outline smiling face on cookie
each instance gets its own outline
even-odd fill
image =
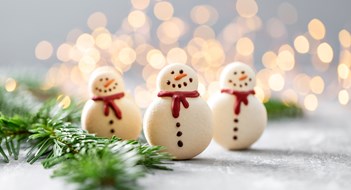
[[[197,90],[198,86],[198,81],[197,76],[194,70],[188,66],[184,64],[175,63],[177,64],[172,64],[165,67],[161,70],[157,78],[157,81],[158,89],[162,91],[192,91]]]
[[[254,88],[255,84],[255,74],[251,67],[243,63],[238,62],[234,62],[227,65],[223,70],[221,74],[220,83],[221,88],[237,90],[238,91],[246,91],[251,90]]]
[[[94,96],[107,96],[122,92],[124,91],[124,83],[121,74],[116,70],[112,67],[105,66],[107,67],[102,67],[95,70],[92,74],[89,81],[90,93]]]

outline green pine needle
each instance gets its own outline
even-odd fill
[[[302,108],[298,105],[294,103],[289,103],[287,104],[282,102],[282,101],[274,99],[270,99],[268,102],[264,103],[265,106],[267,110],[268,118],[271,119],[291,118],[301,117],[303,116],[303,112]]]
[[[173,158],[170,155],[164,152],[162,147],[143,144],[137,141],[126,141],[116,138],[106,139],[90,134],[83,130],[79,126],[81,106],[72,103],[70,107],[63,109],[59,106],[54,97],[45,103],[41,103],[37,97],[26,90],[18,89],[14,92],[9,93],[0,87],[0,105],[6,105],[0,107],[0,127],[0,158],[2,157],[5,162],[9,162],[11,157],[17,160],[22,147],[27,147],[28,150],[26,156],[28,163],[33,163],[40,160],[45,168],[49,168],[56,166],[53,177],[63,177],[68,183],[76,183],[78,189],[134,189],[138,188],[137,179],[145,175],[148,169],[170,169],[164,165]],[[32,101],[26,101],[21,97],[24,93],[30,97]]]

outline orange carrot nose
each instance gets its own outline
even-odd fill
[[[244,75],[239,78],[240,81],[244,80],[249,76],[246,75]]]
[[[175,80],[179,80],[182,79],[182,78],[187,76],[187,74],[185,73],[181,73],[183,74],[180,74],[174,77]]]
[[[108,80],[104,85],[105,89],[106,88],[112,84],[115,80],[116,79],[110,79],[112,80]]]

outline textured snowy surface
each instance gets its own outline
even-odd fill
[[[146,189],[154,190],[175,189],[219,189],[223,190],[230,189],[308,189],[312,190],[331,189],[351,189],[351,129],[350,110],[334,104],[323,104],[316,113],[310,114],[303,119],[285,120],[270,122],[267,129],[262,137],[249,151],[226,151],[213,142],[207,150],[195,159],[187,161],[177,161],[172,165],[173,171],[155,171],[139,182]],[[23,161],[13,162],[9,164],[0,163],[0,189],[13,190],[27,189],[48,190],[74,189],[73,186],[66,185],[61,179],[50,179],[51,170],[44,170],[39,163],[30,165]]]

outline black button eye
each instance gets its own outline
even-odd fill
[[[232,80],[229,80],[229,83],[232,83]]]
[[[237,72],[234,72],[234,75],[237,75]]]
[[[174,74],[174,71],[172,71],[171,74]]]
[[[245,74],[245,71],[240,72],[243,74]]]
[[[180,70],[179,73],[182,74],[183,72],[183,70]]]
[[[109,78],[104,79],[107,81]]]
[[[100,81],[101,82],[104,80],[101,78]]]

